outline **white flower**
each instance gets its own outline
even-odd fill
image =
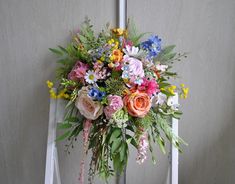
[[[153,106],[162,105],[166,102],[167,98],[168,97],[164,94],[160,92],[156,95],[158,96],[154,96],[152,99],[152,104]]]
[[[137,56],[139,51],[139,48],[137,47],[127,45],[125,49],[123,49],[125,54],[129,56]]]
[[[168,65],[164,65],[158,64],[156,66],[157,70],[164,72],[165,72],[168,67]]]
[[[97,80],[97,79],[96,75],[94,71],[89,70],[86,74],[85,77],[85,81],[90,84],[94,84]]]
[[[175,103],[175,102],[173,97],[169,97],[167,101],[167,105],[171,107],[172,110],[178,110],[178,109],[180,105],[181,104]]]
[[[160,92],[159,94],[158,92],[158,97],[157,104],[161,105],[166,101],[167,97],[166,95]]]

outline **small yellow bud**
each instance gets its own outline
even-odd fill
[[[66,99],[70,98],[71,97],[67,94],[65,94],[62,96]]]
[[[49,89],[53,87],[53,83],[51,81],[47,80],[46,82]]]
[[[102,61],[106,60],[105,59],[105,57],[103,56],[99,59]]]

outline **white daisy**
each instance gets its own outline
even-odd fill
[[[86,74],[85,77],[85,81],[90,84],[94,84],[97,80],[97,79],[96,75],[94,71],[89,70]]]

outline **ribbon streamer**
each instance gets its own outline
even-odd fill
[[[84,184],[84,180],[85,164],[85,159],[87,154],[88,148],[88,144],[89,134],[92,123],[92,121],[87,119],[83,123],[83,158],[80,164],[80,168],[79,181],[80,184]]]

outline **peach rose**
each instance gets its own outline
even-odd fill
[[[91,97],[88,94],[89,91],[88,88],[84,87],[80,90],[79,89],[78,95],[76,100],[75,105],[83,116],[90,120],[94,120],[98,118],[103,112],[103,108],[102,104],[98,101],[93,101]]]
[[[145,116],[149,111],[151,107],[151,101],[149,95],[147,93],[143,92],[141,92],[137,91],[129,95],[126,95],[123,100],[124,101],[124,105],[127,109],[128,113],[132,116],[137,117],[141,117],[141,118]]]

